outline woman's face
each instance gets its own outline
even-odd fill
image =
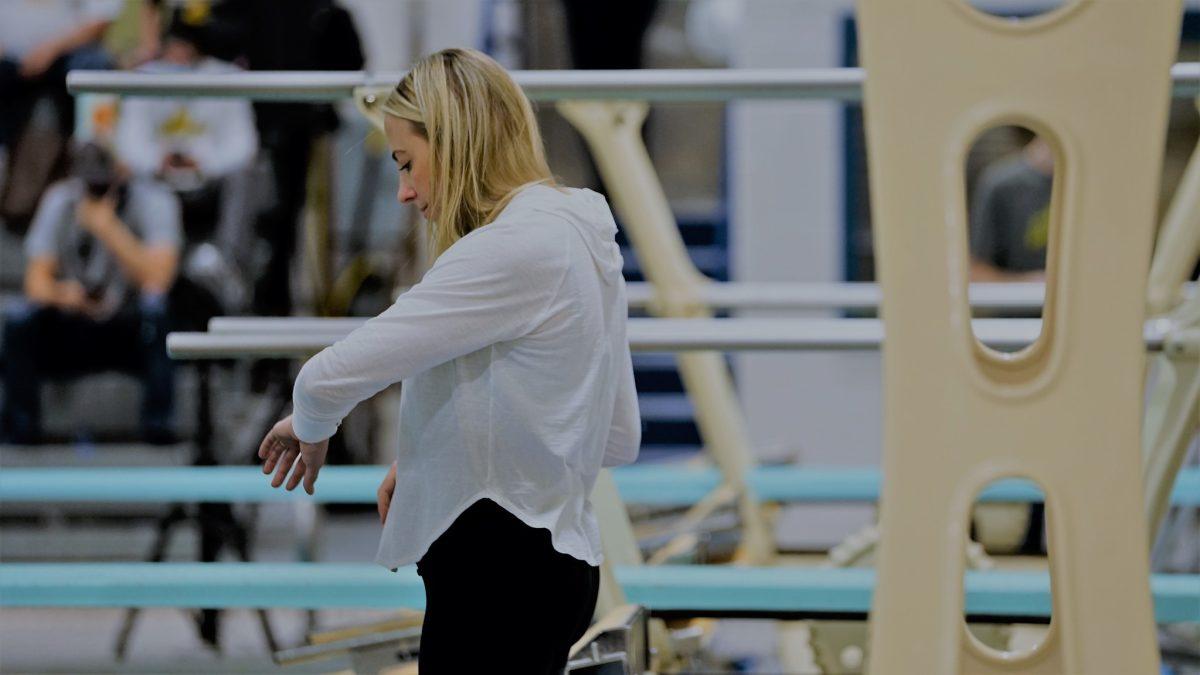
[[[385,132],[392,154],[400,173],[397,200],[403,204],[414,203],[426,219],[433,219],[435,215],[429,212],[432,195],[430,190],[429,151],[429,142],[418,133],[412,123],[407,120],[390,115],[384,115]]]

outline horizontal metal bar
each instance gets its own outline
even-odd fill
[[[860,100],[863,72],[854,68],[755,70],[706,69],[586,71],[555,70],[511,72],[514,78],[533,101],[551,101],[575,98],[596,99],[646,99],[660,101],[719,101],[744,98],[792,98]],[[387,87],[394,86],[406,73],[398,72],[372,74],[358,71],[328,72],[292,72],[262,71],[228,74],[175,73],[166,75],[112,71],[73,71],[68,74],[68,89],[73,93],[98,93],[147,96],[222,96],[281,101],[334,101],[350,97],[356,87]]]
[[[192,333],[191,335],[256,335],[260,336],[287,335],[305,333],[315,333],[322,337],[333,336],[341,337],[362,326],[370,318],[366,317],[232,317],[221,316],[208,319],[207,332]],[[171,333],[171,335],[183,335],[187,333]]]
[[[549,101],[569,99],[639,99],[668,102],[724,101],[738,99],[819,99],[853,101],[860,100],[864,74],[860,68],[829,68],[825,69],[681,69],[594,71],[553,70],[535,71],[513,71],[513,77],[533,101]],[[69,72],[66,84],[72,93],[99,93],[150,96],[226,96],[279,101],[334,101],[350,97],[356,86],[388,87],[397,84],[404,72],[370,73],[355,71],[328,72],[265,71],[225,74],[176,73],[156,74],[115,71],[76,71]],[[1175,97],[1200,96],[1200,63],[1177,63],[1171,70]]]
[[[0,474],[0,502],[265,502],[303,500],[327,503],[375,503],[375,492],[387,468],[378,466],[328,466],[322,470],[315,494],[271,488],[261,469],[251,466],[200,467],[5,468]],[[768,466],[752,469],[747,482],[761,500],[787,502],[876,502],[880,496],[881,474],[877,467],[834,467]],[[686,506],[696,503],[720,484],[722,477],[716,468],[696,468],[667,464],[637,464],[612,471],[621,497],[626,503],[656,506]],[[1041,502],[1043,495],[1033,482],[1013,479],[999,481],[984,490],[978,499],[987,502]],[[1172,503],[1179,506],[1200,506],[1200,469],[1184,468],[1177,477],[1172,494]]]
[[[879,350],[883,340],[883,322],[877,319],[629,319],[628,337],[631,350],[666,352],[694,350],[736,351],[761,350]],[[218,317],[209,321],[210,332],[172,333],[167,337],[167,350],[173,359],[267,358],[303,357],[315,353],[341,339],[367,319],[267,318]],[[975,333],[983,343],[995,349],[1011,351],[1026,347],[1040,335],[1041,321],[1037,319],[977,319],[972,322]],[[1147,350],[1161,350],[1169,323],[1150,321],[1144,326],[1144,338]]]
[[[291,563],[0,563],[0,607],[226,607],[423,609],[425,601],[423,585],[413,566],[401,568],[394,574],[371,564]],[[615,574],[629,601],[659,611],[725,611],[734,610],[866,613],[870,607],[876,577],[873,569],[779,567],[767,568],[712,566],[617,567]],[[1044,572],[968,571],[965,576],[965,612],[976,616],[1045,617],[1051,612],[1050,579]],[[1150,583],[1159,624],[1200,620],[1200,575],[1152,575]]]
[[[882,297],[879,284],[862,282],[842,283],[732,282],[706,284],[699,288],[697,294],[699,301],[714,309],[827,309],[876,310]],[[1040,309],[1044,305],[1045,284],[1036,282],[1022,283],[974,283],[969,286],[969,303],[976,309],[995,311],[1027,311]],[[652,284],[644,282],[627,283],[627,294],[630,307],[647,307],[653,299],[654,289]],[[1188,297],[1197,291],[1196,283],[1187,283],[1183,293]]]
[[[731,282],[706,284],[698,289],[697,300],[713,309],[825,309],[876,310],[880,304],[881,290],[875,283],[764,283]],[[977,309],[996,311],[1027,311],[1040,309],[1043,304],[1045,288],[1043,283],[982,283],[970,285],[970,305]],[[255,324],[250,317],[218,317],[211,321],[208,328],[213,332],[255,332],[247,328],[255,325],[272,326],[268,323]],[[629,307],[644,308],[650,305],[654,296],[654,285],[644,282],[626,284]],[[326,326],[356,327],[362,319],[322,318]],[[1188,284],[1185,294],[1195,292],[1195,284]]]

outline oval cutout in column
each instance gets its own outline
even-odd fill
[[[1017,22],[1043,16],[1057,11],[1070,4],[1071,0],[1043,0],[1042,2],[1032,3],[1027,0],[966,0],[968,5],[977,11],[998,18]]]
[[[975,649],[987,655],[1017,662],[1033,656],[1047,637],[1052,621],[1050,594],[1045,597],[1044,616],[997,616],[988,604],[987,589],[992,587],[998,575],[1047,573],[1049,566],[1049,556],[1044,554],[1046,525],[1043,507],[1044,493],[1035,482],[1019,478],[1008,478],[988,483],[976,497],[968,533],[971,542],[968,546],[964,578],[964,619]],[[1022,602],[1037,600],[1023,597]]]
[[[1027,126],[997,125],[981,133],[969,147],[963,172],[966,209],[968,280],[972,285],[972,318],[1017,319],[1002,326],[1006,335],[1011,330],[1016,336],[1003,345],[979,346],[975,356],[983,373],[994,381],[1014,385],[1031,380],[1044,370],[1045,344],[1053,324],[1052,290],[1055,276],[1055,250],[1060,231],[1061,210],[1059,154],[1049,136],[1040,135]]]

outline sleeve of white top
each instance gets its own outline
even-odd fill
[[[622,362],[612,421],[601,466],[607,468],[631,463],[637,458],[641,440],[641,421],[630,353],[627,346],[622,352]]]
[[[315,443],[333,435],[341,421],[356,404],[384,388],[440,364],[498,342],[512,340],[529,333],[538,325],[565,277],[566,263],[561,229],[549,232],[533,226],[523,236],[519,228],[508,227],[495,231],[480,230],[454,244],[427,273],[421,282],[399,297],[391,307],[307,362],[297,377],[293,393],[293,427],[299,439]]]

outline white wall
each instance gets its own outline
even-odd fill
[[[730,144],[731,238],[733,277],[740,281],[785,281],[830,282],[843,280],[843,182],[841,105],[835,102],[780,102],[742,102],[733,106]],[[881,385],[878,353],[797,353],[741,354],[735,357],[739,392],[759,451],[780,446],[799,448],[801,461],[815,465],[879,463],[881,444]],[[848,1],[797,2],[789,0],[754,0],[747,3],[732,67],[748,68],[841,66],[842,21],[854,5]],[[832,507],[792,509],[780,534],[782,540],[802,544],[830,543],[871,517],[870,507]]]
[[[733,276],[739,281],[789,281],[834,282],[843,280],[843,182],[841,105],[835,102],[741,102],[732,107],[730,186],[733,202],[731,232]],[[738,382],[757,443],[763,445],[786,443],[803,445],[805,460],[817,463],[875,463],[880,449],[878,357],[864,354],[806,353],[802,354],[742,354],[737,357]],[[758,0],[747,3],[740,43],[736,47],[735,67],[747,68],[840,66],[842,21],[853,3],[836,1],[794,2],[787,0]]]

